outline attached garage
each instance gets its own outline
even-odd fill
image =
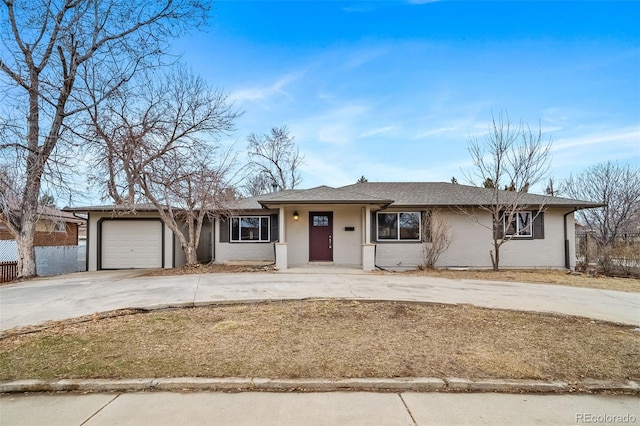
[[[164,225],[160,219],[148,219],[102,219],[98,225],[99,230],[98,255],[99,262],[98,269],[164,268],[163,260],[164,256]]]
[[[162,220],[155,207],[151,205],[138,204],[133,212],[114,206],[94,206],[74,209],[87,215],[86,263],[88,271],[123,269],[173,268],[185,265],[186,259],[179,240]],[[206,262],[212,261],[213,251],[213,222],[206,221],[203,225],[203,231],[197,251],[199,260]]]

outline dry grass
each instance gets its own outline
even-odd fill
[[[0,379],[33,378],[115,378],[191,376],[208,377],[327,378],[420,376],[490,378],[557,379],[575,381],[585,378],[604,379],[640,379],[640,334],[629,327],[572,317],[487,309],[467,306],[327,301],[295,301],[185,309],[111,318],[78,324],[66,322],[52,329],[31,334],[6,337],[0,341]]]
[[[433,270],[421,270],[405,272],[405,274],[454,279],[470,279],[496,281],[505,281],[572,286],[577,287],[595,288],[628,292],[640,292],[640,279],[634,278],[624,278],[601,276],[595,276],[587,274],[573,272],[569,273],[559,270],[504,270],[500,271],[484,270],[454,270],[437,269]]]

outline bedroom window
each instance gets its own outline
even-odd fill
[[[528,211],[520,211],[515,213],[513,220],[509,223],[507,223],[508,218],[506,215],[503,220],[504,222],[504,229],[505,235],[514,237],[515,238],[523,237],[530,238],[533,236],[532,229],[532,212]]]
[[[420,241],[421,224],[420,221],[420,212],[396,212],[392,213],[377,213],[377,239],[388,241]]]
[[[231,219],[231,241],[236,242],[270,242],[270,217],[257,216],[253,217],[245,216],[246,217],[234,218]]]

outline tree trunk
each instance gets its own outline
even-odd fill
[[[29,278],[37,275],[35,254],[34,245],[34,241],[35,223],[36,219],[35,217],[31,219],[27,218],[23,221],[23,227],[16,237],[16,241],[18,250],[18,278]]]
[[[499,249],[500,251],[500,246],[501,245],[496,242],[494,242],[494,250],[490,251],[491,261],[492,261],[493,271],[499,271],[499,264],[500,256]]]
[[[186,258],[186,265],[194,265],[198,263],[197,256],[197,252],[194,246],[192,245],[186,245],[188,246],[183,246],[183,251],[185,252]]]

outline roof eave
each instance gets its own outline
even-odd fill
[[[257,202],[263,207],[267,209],[269,205],[274,206],[280,205],[309,204],[317,205],[320,204],[337,204],[352,205],[367,204],[374,205],[387,206],[393,202],[393,200],[282,200],[278,201],[274,200],[263,200]]]
[[[489,204],[483,203],[428,203],[418,204],[414,203],[410,204],[403,204],[393,203],[388,207],[397,208],[445,208],[468,207],[472,207],[489,206]],[[542,206],[546,208],[572,208],[577,210],[591,208],[597,208],[606,206],[606,204],[596,203],[560,203],[556,204],[550,203],[518,203],[522,206]]]

